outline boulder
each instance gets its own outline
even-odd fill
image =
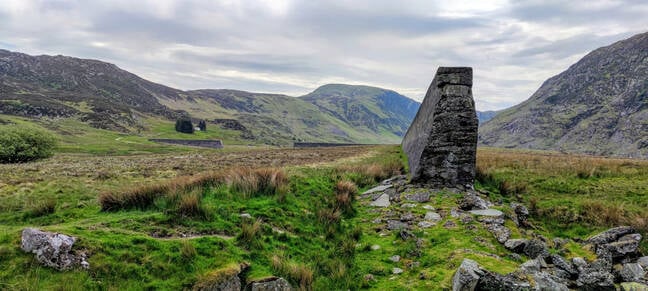
[[[406,229],[410,226],[408,224],[400,221],[394,220],[388,220],[387,223],[387,229],[390,230],[395,230]]]
[[[251,291],[292,291],[293,289],[287,280],[277,277],[272,277],[265,279],[261,280],[252,282],[249,285]]]
[[[412,194],[406,194],[405,197],[406,200],[413,201],[421,203],[424,203],[430,201],[430,192],[425,190],[420,190]]]
[[[512,251],[516,253],[522,253],[525,247],[528,242],[528,240],[524,239],[508,239],[504,244],[505,248]]]
[[[626,235],[636,233],[636,231],[633,227],[627,226],[621,226],[619,227],[615,227],[603,232],[596,235],[588,239],[587,242],[596,246],[613,242]]]
[[[532,275],[532,276],[535,283],[534,290],[549,291],[567,291],[570,289],[566,285],[560,282],[560,279],[553,276],[544,272],[538,272]]]
[[[392,270],[392,274],[399,274],[403,273],[403,270],[400,268],[394,267]]]
[[[545,243],[537,239],[533,239],[528,241],[523,250],[523,253],[529,257],[534,259],[538,257],[544,258],[548,256],[549,252],[547,247]]]
[[[644,269],[648,268],[648,256],[644,256],[639,258],[638,258],[636,262],[640,264]]]
[[[387,194],[383,194],[369,204],[370,206],[379,207],[388,207],[392,204],[390,202],[389,195]]]
[[[635,282],[624,282],[620,284],[620,290],[623,291],[648,291],[648,285],[643,284]]]
[[[557,268],[562,270],[566,272],[571,276],[575,276],[579,273],[578,272],[571,263],[561,256],[559,255],[553,254],[548,257],[553,265]]]
[[[640,264],[636,263],[627,263],[622,266],[621,270],[619,270],[619,275],[623,282],[638,282],[644,278],[645,273],[643,268]]]
[[[453,278],[453,282],[452,291],[474,291],[480,278],[484,273],[480,268],[477,262],[469,259],[464,259],[459,267],[456,272]]]
[[[415,219],[415,217],[411,212],[407,212],[407,213],[401,215],[400,219],[402,222],[406,222],[411,221]]]
[[[515,291],[528,290],[532,290],[531,285],[527,282],[521,281],[512,274],[504,275],[504,276],[496,273],[488,272],[484,272],[484,274],[480,279],[477,286],[477,290],[510,290]]]
[[[614,283],[614,279],[613,275],[608,272],[604,271],[595,271],[591,272],[582,272],[577,280],[576,284],[579,288],[579,290],[592,290],[590,291],[599,290],[608,290],[612,291],[616,290]]]
[[[392,185],[380,185],[366,191],[361,194],[363,195],[367,195],[375,193],[382,192],[392,187]]]
[[[496,209],[482,209],[478,210],[470,210],[469,212],[472,214],[479,216],[486,216],[500,218],[504,219],[503,218],[504,214],[500,211]]]
[[[489,224],[491,225],[487,225],[487,230],[492,233],[499,243],[503,244],[509,239],[511,235],[511,230],[506,227],[502,225],[498,224]]]
[[[27,228],[22,231],[21,244],[21,249],[26,252],[30,252],[35,254],[38,261],[44,265],[59,270],[65,270],[70,269],[76,266],[80,266],[85,269],[89,268],[89,264],[86,259],[85,255],[72,253],[72,248],[76,240],[74,237],[58,233],[47,232],[32,228]]]
[[[433,222],[437,222],[441,220],[442,219],[440,215],[438,213],[434,212],[427,212],[424,217],[424,220]]]
[[[490,205],[487,201],[478,196],[475,192],[469,191],[464,194],[463,198],[459,201],[459,208],[463,210],[479,210],[488,209]]]
[[[511,203],[511,207],[514,211],[515,215],[514,220],[518,226],[528,227],[529,225],[527,220],[529,216],[529,212],[527,208],[523,205],[518,203]]]

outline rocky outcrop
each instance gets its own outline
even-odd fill
[[[289,283],[289,282],[282,278],[276,277],[272,277],[260,280],[251,282],[248,285],[248,289],[252,291],[292,291],[293,289]]]
[[[30,252],[35,254],[38,261],[44,265],[59,270],[67,270],[79,266],[86,269],[90,267],[84,254],[79,252],[73,252],[72,248],[77,238],[58,233],[47,232],[32,228],[27,228],[22,231],[21,245],[21,249],[26,252]]]
[[[450,187],[472,188],[474,182],[478,120],[476,116],[472,94],[472,68],[466,67],[440,67],[433,80],[414,120],[410,126],[402,142],[403,151],[407,154],[412,183],[423,184],[437,188]]]

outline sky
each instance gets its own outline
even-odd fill
[[[602,1],[597,0],[547,1],[460,0],[446,1],[326,0],[221,0],[112,0],[108,1],[66,0],[0,0],[0,48],[35,55],[63,55],[107,61],[149,80],[180,89],[223,88],[301,96],[327,83],[363,84],[393,90],[421,102],[438,66],[471,66],[474,71],[473,95],[478,110],[493,110],[506,108],[526,100],[546,79],[563,71],[591,51],[648,30],[648,0]]]

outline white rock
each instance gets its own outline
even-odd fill
[[[403,270],[400,268],[393,268],[392,271],[393,274],[399,274],[403,273]]]
[[[485,209],[483,210],[470,210],[469,212],[475,215],[484,216],[490,216],[497,217],[505,215],[500,211],[496,209]]]
[[[391,205],[390,201],[389,200],[389,195],[387,194],[382,194],[382,195],[377,198],[377,199],[373,201],[369,204],[370,206],[379,207],[387,207]]]

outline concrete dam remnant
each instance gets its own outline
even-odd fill
[[[403,140],[402,145],[404,151],[407,155],[411,176],[411,182],[415,184],[422,184],[437,188],[450,187],[472,188],[475,176],[475,170],[478,122],[472,92],[472,67],[439,67],[414,120],[410,126]]]

